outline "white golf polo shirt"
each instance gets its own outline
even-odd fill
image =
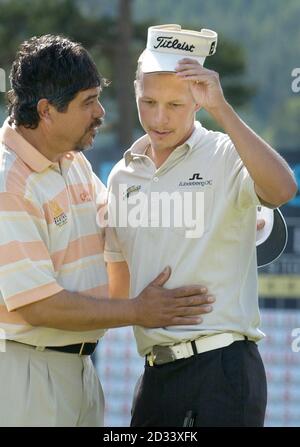
[[[64,289],[97,298],[107,296],[107,276],[103,256],[104,242],[102,231],[98,226],[96,220],[97,209],[96,204],[97,195],[104,193],[105,187],[93,173],[89,163],[82,153],[68,153],[57,163],[52,163],[30,144],[6,121],[1,131],[0,148],[0,338],[14,340],[37,346],[60,346],[98,340],[105,330],[81,331],[69,331],[40,327],[33,327],[26,322],[18,312],[18,308],[48,298]]]
[[[257,340],[263,337],[263,333],[259,330],[260,318],[258,304],[256,251],[255,243],[256,229],[256,206],[260,204],[254,188],[254,184],[228,135],[218,132],[208,131],[196,121],[194,132],[184,144],[174,150],[165,162],[157,170],[151,159],[144,154],[149,141],[147,134],[141,138],[124,154],[124,158],[114,167],[108,180],[109,200],[109,213],[113,215],[113,200],[118,204],[111,223],[112,228],[107,229],[104,258],[108,262],[127,261],[131,276],[130,296],[135,296],[168,265],[172,268],[172,274],[166,285],[167,289],[184,285],[199,284],[207,287],[210,294],[214,295],[216,299],[211,313],[203,315],[203,323],[192,326],[181,326],[152,329],[134,327],[139,352],[142,356],[150,351],[153,345],[168,345],[197,338],[202,335],[224,332],[238,332]],[[187,237],[187,230],[193,228],[191,221],[185,218],[188,214],[196,216],[199,224],[205,213],[200,237]],[[158,206],[158,193],[164,193],[168,197],[173,194],[170,209],[178,221],[170,219],[169,225],[165,226],[168,210],[168,203],[161,200],[162,206]],[[124,211],[127,205],[130,225],[124,227]],[[136,225],[138,215],[142,216],[140,227]],[[180,227],[180,218],[178,214],[185,215]],[[204,196],[204,208],[200,206]],[[185,195],[190,199],[185,202]]]

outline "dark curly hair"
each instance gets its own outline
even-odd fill
[[[11,90],[7,94],[10,123],[33,129],[37,127],[40,119],[37,109],[39,99],[46,98],[60,112],[64,112],[79,91],[100,86],[105,86],[109,83],[100,75],[94,62],[85,48],[80,44],[72,41],[65,37],[56,35],[45,35],[38,37],[34,37],[22,43],[20,47],[10,73]]]

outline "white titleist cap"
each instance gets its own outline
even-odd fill
[[[206,57],[215,54],[217,43],[217,33],[208,29],[203,29],[199,32],[190,30],[182,29],[180,25],[176,24],[169,24],[167,25],[153,26],[148,28],[148,35],[146,48],[139,58],[139,62],[141,65],[141,71],[145,73],[157,72],[161,71],[166,72],[174,72],[177,64],[180,59],[187,57],[196,59],[202,66]]]
[[[279,258],[286,246],[288,237],[287,227],[283,216],[280,210],[277,208],[273,210],[262,206],[257,206],[257,219],[263,219],[265,222],[265,227],[257,231],[256,237],[257,259],[258,267],[262,267],[267,265]]]

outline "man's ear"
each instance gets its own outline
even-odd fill
[[[134,84],[135,98],[137,106],[138,104],[138,99],[140,95],[140,90],[141,86],[140,85],[140,81],[136,80],[135,79]]]
[[[51,106],[49,102],[46,98],[43,98],[39,100],[37,106],[37,111],[41,120],[45,120],[47,121],[51,120],[51,112],[50,110]]]

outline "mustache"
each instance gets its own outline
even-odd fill
[[[101,118],[96,118],[92,124],[89,128],[89,130],[93,130],[94,128],[98,128],[102,125],[103,125],[104,120]]]

